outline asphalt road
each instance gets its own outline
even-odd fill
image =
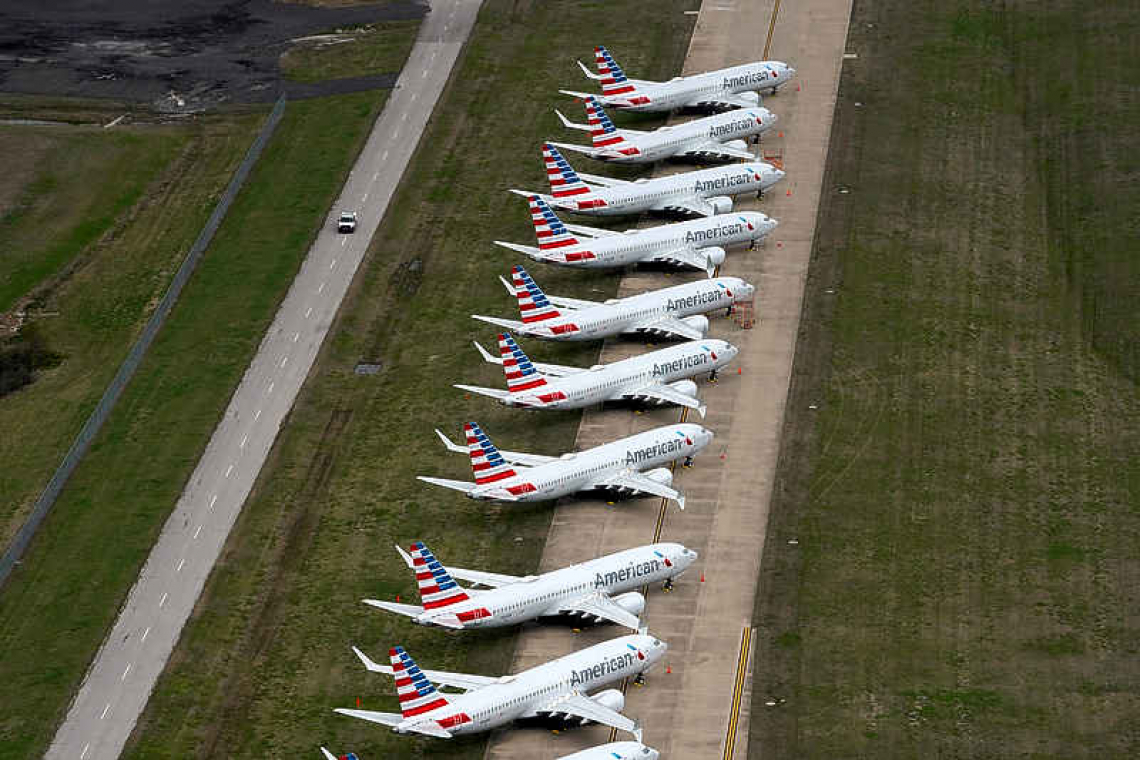
[[[674,483],[688,495],[684,513],[655,499],[626,500],[611,506],[599,501],[573,501],[557,508],[541,564],[543,571],[657,539],[679,541],[701,553],[701,558],[666,596],[659,587],[649,589],[643,622],[670,646],[662,669],[650,674],[644,687],[628,687],[625,713],[642,722],[645,742],[669,758],[746,758],[752,694],[747,648],[786,402],[852,0],[705,0],[684,66],[687,74],[765,58],[789,61],[798,71],[796,83],[763,103],[781,118],[776,129],[763,138],[762,154],[781,153],[788,176],[761,201],[739,197],[734,208],[761,210],[781,222],[764,247],[754,252],[730,250],[721,273],[741,276],[758,286],[753,329],[744,329],[732,319],[713,319],[709,335],[734,342],[742,351],[716,384],[702,383],[699,391],[710,409],[704,423],[718,436],[689,469],[677,468]],[[499,731],[486,752],[488,760],[560,756],[608,740],[610,730],[595,726],[554,735],[537,729]],[[575,635],[553,625],[523,630],[512,670],[522,669],[623,632],[611,626],[599,626]],[[576,447],[581,448],[678,420],[677,409],[662,409],[639,415],[613,410],[589,410],[583,417]],[[663,276],[660,272],[635,271],[622,280],[622,294],[675,284],[701,275]],[[633,342],[612,341],[605,346],[601,360],[609,362],[647,349]],[[575,167],[591,172],[582,158]]]
[[[110,633],[101,648],[45,757],[83,760],[108,760],[118,757],[174,647],[249,492],[313,362],[391,198],[475,20],[482,0],[436,0],[396,85],[330,215],[301,268],[157,542]],[[355,236],[336,235],[333,223],[340,209],[359,210],[359,225]]]

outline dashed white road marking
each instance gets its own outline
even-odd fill
[[[185,558],[181,558],[179,563],[176,569],[176,572],[180,572],[184,566],[185,562]]]
[[[164,592],[160,600],[159,607],[163,607],[168,597],[168,593]]]
[[[84,746],[83,750],[80,755],[80,760],[84,760],[85,757],[89,748],[89,742]]]
[[[260,417],[261,413],[261,409],[257,409],[255,413],[254,418],[255,422]]]
[[[248,435],[244,436],[243,436],[242,440],[239,446],[240,449],[244,449],[245,446],[248,440]]]
[[[150,630],[151,630],[149,626],[148,626],[144,632],[140,640],[140,644],[141,643],[145,642],[146,639],[149,634]]]
[[[272,382],[271,382],[267,390],[267,394],[271,394],[276,383]]]
[[[332,259],[330,263],[329,268],[330,270],[334,268],[335,268],[337,261],[336,259]]]
[[[306,319],[310,317],[312,311],[312,307],[309,307],[306,312],[305,315]]]
[[[319,295],[319,293],[323,292],[324,286],[325,288],[325,284],[323,281],[319,286],[317,291]]]
[[[132,664],[128,663],[125,668],[120,678],[120,682],[124,681],[126,677],[132,668]]]
[[[428,70],[426,68],[422,73],[421,78],[426,78],[428,74]],[[433,57],[434,59],[434,54]]]
[[[199,524],[195,531],[193,538],[196,539],[199,537],[201,531],[203,526]]]
[[[362,198],[361,204],[363,205],[363,204],[367,202],[367,200],[369,193],[365,192]]]
[[[295,343],[298,341],[299,337],[299,332],[296,332],[294,336],[293,337],[293,342]],[[260,410],[258,410],[258,414],[260,414]]]
[[[388,149],[387,151],[386,149],[382,155],[382,160],[386,160],[388,157],[389,153]],[[378,173],[374,175],[374,179],[376,179],[378,175]]]
[[[417,96],[417,93],[413,92],[410,97],[410,102],[414,102]]]
[[[285,366],[288,360],[288,356],[284,356],[286,357],[283,357],[280,363],[280,366],[283,367]]]
[[[100,720],[103,720],[106,716],[110,708],[110,703],[108,702],[105,706],[100,716]]]
[[[211,499],[209,506],[211,510],[214,506],[217,500],[217,494],[214,494]]]
[[[233,468],[232,464],[228,466],[228,467],[225,474],[225,477],[228,478],[232,472]]]
[[[347,237],[342,237],[341,240],[341,246],[343,247],[346,245],[347,241]]]

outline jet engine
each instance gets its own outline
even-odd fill
[[[607,689],[591,697],[591,699],[599,704],[616,712],[621,712],[625,704],[625,698],[621,691],[614,689]]]
[[[738,139],[734,139],[724,143],[725,147],[741,151],[748,151],[748,144],[744,140]]]
[[[713,207],[715,214],[723,214],[731,212],[733,208],[733,203],[731,198],[727,196],[715,196],[705,200]]]
[[[706,336],[708,332],[709,324],[707,317],[700,315],[695,315],[681,319],[683,322],[694,329],[700,332],[701,336]]]
[[[671,388],[679,392],[695,399],[698,395],[698,391],[696,383],[690,380],[681,380],[669,384]]]
[[[620,607],[635,616],[639,617],[644,610],[646,601],[644,596],[638,592],[629,592],[615,597],[611,600]]]
[[[673,479],[673,475],[670,469],[662,467],[647,471],[643,474],[651,480],[662,485],[671,486]]]
[[[717,246],[709,246],[700,250],[706,258],[708,265],[713,267],[722,265],[726,258],[726,253],[725,249]]]
[[[753,91],[745,91],[736,93],[736,96],[742,99],[751,101],[759,105],[760,101],[760,97],[758,93]]]

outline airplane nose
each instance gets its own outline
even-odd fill
[[[649,760],[658,760],[659,756],[658,751],[652,749],[648,749],[646,756]]]

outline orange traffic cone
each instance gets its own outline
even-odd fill
[[[400,596],[398,593],[396,596],[396,602],[399,603],[400,601]]]
[[[801,91],[801,87],[799,83],[797,83],[797,87],[796,90],[797,92]]]
[[[700,577],[700,582],[703,583],[705,582],[705,576],[703,572],[702,573]]]
[[[781,131],[778,132],[778,137],[782,138],[784,137],[784,133]]]
[[[736,374],[741,375],[742,373],[742,369],[738,367],[738,373]]]
[[[792,191],[790,187],[786,192],[786,196],[790,197],[792,195]]]
[[[669,665],[667,665],[666,670],[666,674],[670,674],[672,673],[671,666]]]

